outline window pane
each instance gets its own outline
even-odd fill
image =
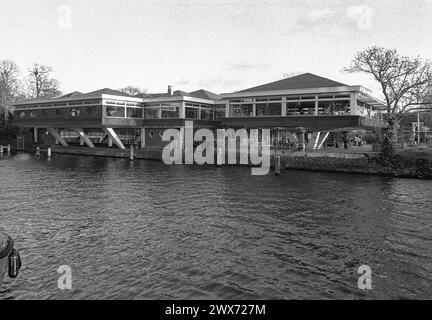
[[[123,107],[107,106],[106,109],[106,115],[109,117],[125,117],[125,108]]]

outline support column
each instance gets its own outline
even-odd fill
[[[38,143],[38,128],[35,127],[34,130],[34,143]]]
[[[108,137],[108,146],[111,147],[113,146],[113,141],[111,137]]]
[[[313,150],[317,150],[318,145],[320,137],[321,132],[318,132],[316,136],[315,142],[314,143]]]
[[[180,119],[184,119],[185,118],[185,114],[186,102],[182,101],[180,107],[179,113],[179,117]]]
[[[254,102],[252,106],[252,111],[253,117],[256,117],[256,103]]]
[[[305,136],[306,130],[302,128],[299,128],[297,131],[297,135],[299,143],[299,149],[303,151],[306,149],[305,142]]]
[[[126,148],[123,144],[120,139],[117,135],[113,129],[114,128],[103,128],[104,132],[106,132],[112,141],[122,150],[126,150]]]
[[[60,143],[63,146],[68,146],[67,142],[62,138],[60,133],[54,128],[47,128],[47,129],[50,133],[56,140],[56,142]]]
[[[281,116],[285,117],[287,114],[287,106],[286,97],[283,97],[282,101],[282,105]]]
[[[357,109],[357,92],[352,92],[350,96],[350,115],[356,115],[358,114]]]
[[[318,116],[319,112],[319,105],[318,100],[318,96],[319,95],[315,96],[315,108],[314,115],[317,116]]]
[[[230,107],[229,102],[226,102],[225,107],[225,117],[228,118],[230,117]]]
[[[143,128],[141,130],[141,148],[144,148],[145,146],[145,138],[146,130],[147,129]]]
[[[95,147],[91,141],[84,132],[85,131],[81,128],[73,128],[74,131],[79,135],[80,139],[82,139],[86,145],[90,147],[90,148],[94,148]]]

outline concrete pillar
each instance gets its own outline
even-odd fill
[[[318,95],[316,95],[315,98],[315,109],[314,114],[316,117],[319,113],[319,106],[318,99]]]
[[[350,95],[350,115],[356,115],[358,114],[357,105],[357,92],[352,92]]]
[[[54,128],[47,128],[51,135],[56,138],[56,144],[60,144],[59,143],[64,146],[68,146],[68,145],[64,139],[62,138],[60,133]]]
[[[253,103],[252,112],[252,116],[255,117],[256,117],[256,103]]]
[[[180,105],[179,116],[180,119],[185,119],[185,112],[186,106],[186,102],[182,101]]]
[[[48,146],[47,153],[48,158],[51,158],[51,148],[49,147]]]
[[[286,97],[283,97],[282,104],[281,116],[285,117],[286,115],[287,117],[287,106]]]
[[[34,143],[38,143],[38,129],[36,128],[34,128]]]
[[[143,128],[141,130],[141,148],[144,148],[145,146],[145,138],[146,130],[147,129]]]
[[[297,134],[297,138],[299,142],[299,149],[304,151],[306,149],[305,140],[305,136],[306,130],[304,129],[298,129]]]
[[[230,107],[229,102],[226,102],[225,107],[225,117],[228,118],[230,117]]]
[[[134,146],[132,145],[130,145],[130,160],[133,161],[135,156],[134,152],[135,150],[134,151]]]
[[[103,128],[103,131],[108,134],[109,138],[122,150],[126,150],[126,148],[123,144],[120,139],[115,132],[113,128]]]
[[[111,137],[108,137],[108,146],[111,147],[112,147],[113,143],[113,141]]]
[[[84,144],[84,140],[81,136],[80,138],[80,146],[83,146]]]

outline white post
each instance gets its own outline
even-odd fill
[[[147,129],[143,128],[141,130],[141,147],[142,149],[145,148],[145,138],[146,130]]]
[[[130,160],[133,161],[134,159],[134,146],[132,145],[130,145]]]
[[[113,141],[111,137],[108,137],[108,147],[112,147],[113,143]]]
[[[11,152],[11,147],[9,143],[7,146],[7,152],[9,156]]]
[[[0,145],[0,154],[3,155],[3,145]]]
[[[47,153],[48,158],[51,158],[51,148],[49,147],[48,146]]]
[[[282,100],[282,105],[281,116],[283,117],[287,116],[287,106],[286,97],[283,97]]]
[[[34,155],[39,156],[40,156],[40,147],[37,147],[36,150],[36,154]]]

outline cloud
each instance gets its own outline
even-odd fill
[[[366,5],[362,5],[358,6],[351,6],[345,9],[342,8],[335,10],[328,9],[316,10],[298,18],[291,32],[295,34],[300,34],[306,32],[324,32],[330,35],[336,36],[349,34],[351,32],[359,30],[368,30],[372,29],[372,19],[373,13],[372,8]]]
[[[271,65],[267,63],[256,62],[252,63],[239,62],[241,63],[229,63],[224,67],[230,71],[245,71],[263,69],[267,68]]]
[[[174,82],[174,85],[183,86],[185,86],[189,84],[190,82],[190,80],[186,79],[181,79],[179,80]]]
[[[238,86],[243,84],[246,82],[242,79],[227,78],[219,77],[215,77],[217,78],[202,79],[198,81],[197,85],[202,88],[208,89],[217,88],[229,88],[234,86]]]

